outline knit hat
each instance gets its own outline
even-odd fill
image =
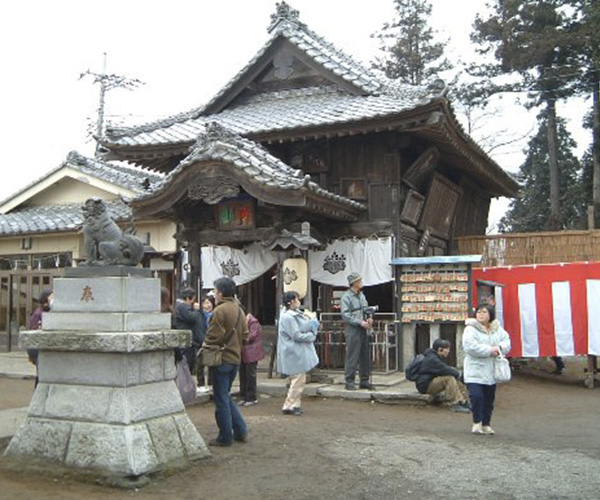
[[[352,273],[347,276],[348,284],[350,286],[355,282],[363,279],[359,273]]]

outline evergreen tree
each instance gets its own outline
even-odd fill
[[[548,164],[550,160],[547,137],[548,131],[548,119],[543,112],[537,134],[529,141],[526,159],[520,168],[517,178],[523,187],[521,198],[513,199],[506,214],[499,223],[500,232],[530,232],[551,229],[550,212],[550,189]],[[559,215],[559,229],[571,229],[584,226],[586,207],[585,193],[580,182],[581,164],[573,152],[576,144],[568,131],[564,120],[559,118],[557,122],[557,132],[559,175],[559,199],[563,208]]]
[[[594,215],[596,228],[600,225],[600,28],[600,3],[596,0],[571,0],[571,5],[575,12],[574,21],[570,27],[573,39],[577,44],[577,51],[579,58],[581,77],[580,93],[592,95],[592,106],[591,111],[584,121],[584,126],[592,130],[592,147],[586,160],[590,162],[590,183],[588,187],[590,191],[589,203],[594,205]]]
[[[493,11],[486,20],[478,16],[475,22],[475,31],[471,38],[479,45],[479,53],[494,55],[496,62],[479,67],[479,74],[488,76],[519,75],[520,81],[515,83],[491,86],[490,92],[506,90],[527,90],[532,98],[531,106],[544,105],[545,111],[547,141],[549,197],[550,203],[550,213],[546,220],[548,229],[559,229],[562,225],[561,202],[558,161],[559,150],[558,146],[556,102],[575,93],[577,79],[573,72],[577,56],[571,30],[568,29],[572,20],[568,15],[573,11],[565,8],[571,0],[493,0],[492,5]]]
[[[428,0],[394,0],[395,9],[397,16],[392,22],[384,24],[381,30],[372,36],[380,40],[380,48],[385,55],[381,58],[377,58],[373,63],[373,67],[383,71],[389,79],[397,79],[405,83],[416,85],[421,85],[439,72],[450,69],[450,63],[443,56],[446,42],[434,42],[434,32],[428,25],[432,8]]]

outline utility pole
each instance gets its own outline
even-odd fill
[[[97,111],[97,115],[96,130],[94,136],[96,141],[95,158],[100,158],[101,152],[100,139],[104,136],[105,130],[105,100],[107,91],[117,88],[123,88],[128,90],[132,90],[145,83],[137,79],[129,78],[120,75],[112,74],[107,74],[106,70],[107,66],[107,54],[103,52],[103,64],[102,73],[95,73],[88,70],[80,75],[80,80],[89,74],[94,79],[93,83],[100,83],[99,105]]]

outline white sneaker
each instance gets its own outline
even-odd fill
[[[475,434],[484,434],[484,433],[481,421],[480,423],[474,423],[472,427],[472,433]]]
[[[495,432],[489,425],[487,426],[482,426],[482,432],[485,434],[491,435],[495,434]]]
[[[200,394],[205,394],[210,393],[212,392],[212,388],[209,386],[203,386],[197,388],[197,393]]]

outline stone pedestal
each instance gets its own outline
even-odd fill
[[[9,444],[5,455],[41,459],[71,467],[95,470],[108,475],[137,476],[210,455],[205,443],[186,413],[174,380],[176,373],[172,348],[190,344],[190,331],[170,330],[170,314],[160,314],[160,281],[142,276],[74,276],[54,280],[55,300],[52,311],[43,315],[43,330],[20,332],[20,346],[40,349],[38,365],[39,384],[32,398],[27,418]]]

